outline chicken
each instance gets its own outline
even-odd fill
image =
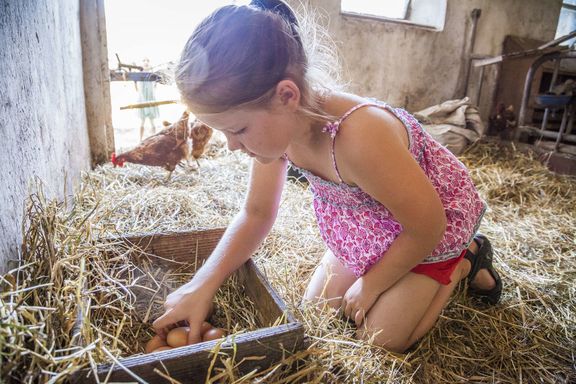
[[[498,135],[501,139],[510,140],[513,131],[514,131],[516,124],[516,118],[513,105],[509,105],[507,108],[503,102],[497,105],[495,114],[489,118],[489,126],[490,130],[494,135]]]
[[[167,127],[158,133],[143,140],[138,146],[131,150],[120,155],[112,154],[111,160],[115,167],[118,166],[122,167],[125,162],[154,166],[160,166],[169,171],[168,180],[177,165],[183,160],[188,161],[191,155],[196,159],[200,157],[204,151],[206,145],[212,134],[211,128],[196,120],[190,126],[188,122],[189,118],[188,112],[184,112],[181,118],[175,124],[163,123]]]
[[[210,139],[213,132],[212,128],[211,128],[197,120],[193,124],[190,133],[190,137],[192,140],[192,150],[191,155],[197,160],[204,152],[206,145]]]

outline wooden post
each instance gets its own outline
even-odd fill
[[[112,123],[110,88],[110,79],[107,52],[107,44],[104,5],[104,0],[80,0],[80,21],[83,73],[87,123],[90,143],[92,167],[108,161],[114,149],[114,135]]]

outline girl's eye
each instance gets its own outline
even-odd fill
[[[234,131],[234,135],[238,135],[244,133],[247,129],[247,127],[245,127],[241,129],[235,132]]]

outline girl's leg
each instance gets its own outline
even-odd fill
[[[470,262],[463,258],[451,275],[451,284],[443,285],[425,275],[409,273],[401,279],[392,287],[381,295],[367,315],[364,323],[360,326],[357,334],[358,338],[367,339],[374,335],[374,342],[394,351],[402,352],[423,336],[433,327],[459,281],[467,276],[470,270]],[[350,271],[328,250],[313,275],[304,296],[304,301],[310,301],[328,305],[339,310],[343,296],[356,279],[355,275]],[[495,284],[487,270],[481,270],[472,284],[484,289],[488,289]],[[474,254],[477,250],[477,246],[474,241],[469,248]]]
[[[462,259],[451,275],[451,283],[447,285],[442,285],[429,277],[421,274],[409,273],[388,290],[382,294],[367,315],[365,321],[358,330],[358,337],[365,339],[375,335],[374,342],[394,351],[400,352],[404,351],[427,333],[435,324],[439,316],[459,282],[468,276],[471,266],[468,260]],[[490,289],[496,284],[487,270],[480,270],[472,284],[483,289]],[[476,253],[478,248],[474,241],[469,248],[471,252]]]
[[[410,272],[405,275],[390,288],[381,294],[366,316],[365,320],[358,328],[357,335],[358,339],[370,339],[375,344],[384,346],[388,350],[403,353],[412,343],[412,336],[417,331],[425,332],[430,328],[420,324],[425,320],[433,325],[439,312],[432,323],[430,311],[438,307],[442,308],[446,302],[454,288],[455,283],[445,286],[425,275]]]
[[[333,254],[330,250],[327,250],[322,259],[319,265],[316,269],[310,281],[303,299],[303,301],[316,302],[323,305],[327,304],[334,308],[339,309],[341,305],[342,297],[356,279],[355,275],[344,266],[340,262]]]

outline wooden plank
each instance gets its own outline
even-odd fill
[[[156,369],[163,373],[167,371],[172,378],[187,383],[204,383],[207,375],[210,362],[214,356],[211,352],[220,341],[216,340],[164,351],[143,355],[133,356],[118,360],[122,367],[114,363],[99,365],[97,369],[98,376],[101,381],[110,374],[109,381],[129,381],[134,382],[134,377],[125,371],[125,367],[144,380],[151,383],[168,382],[153,371]],[[248,357],[256,358],[247,360],[238,365],[238,369],[241,373],[245,374],[255,369],[264,369],[269,367],[275,362],[295,351],[302,349],[304,342],[304,333],[302,323],[290,323],[234,336],[234,341],[229,336],[218,351],[222,358],[234,356],[237,363]],[[84,370],[72,376],[72,383],[95,383],[96,381],[90,370]],[[217,358],[215,367],[222,367]]]
[[[486,59],[480,60],[475,60],[473,64],[475,68],[476,67],[480,67],[497,63],[504,61],[502,60],[516,59],[523,58],[531,56],[541,56],[548,53],[564,51],[569,49],[567,47],[559,46],[555,47],[550,47],[542,49],[538,48],[520,52],[515,52],[492,57]]]
[[[156,73],[150,72],[128,72],[124,71],[110,70],[110,81],[146,81],[157,82],[162,80],[162,76]]]
[[[174,104],[180,102],[177,100],[167,100],[163,101],[158,101],[132,104],[120,107],[120,110],[145,108],[168,104]]]
[[[91,156],[92,169],[101,164],[108,162],[115,147],[112,117],[108,64],[106,40],[106,26],[104,14],[104,0],[97,0],[93,1],[79,1],[79,20],[83,78],[86,116]]]
[[[178,231],[159,233],[145,233],[137,235],[129,235],[103,239],[107,241],[123,241],[130,245],[134,245],[141,249],[145,252],[154,254],[162,258],[174,260],[180,262],[191,262],[196,258],[203,260],[210,256],[226,229],[227,228],[215,228],[211,229],[190,231]]]
[[[270,285],[267,280],[256,266],[252,260],[248,260],[237,272],[240,282],[245,288],[246,292],[250,299],[254,302],[260,313],[263,326],[271,326],[280,316],[285,315],[288,322],[294,322],[296,321],[284,303]]]
[[[576,30],[568,34],[560,37],[556,39],[542,45],[537,48],[540,49],[544,49],[550,47],[555,46],[561,43],[574,37],[576,37]]]

